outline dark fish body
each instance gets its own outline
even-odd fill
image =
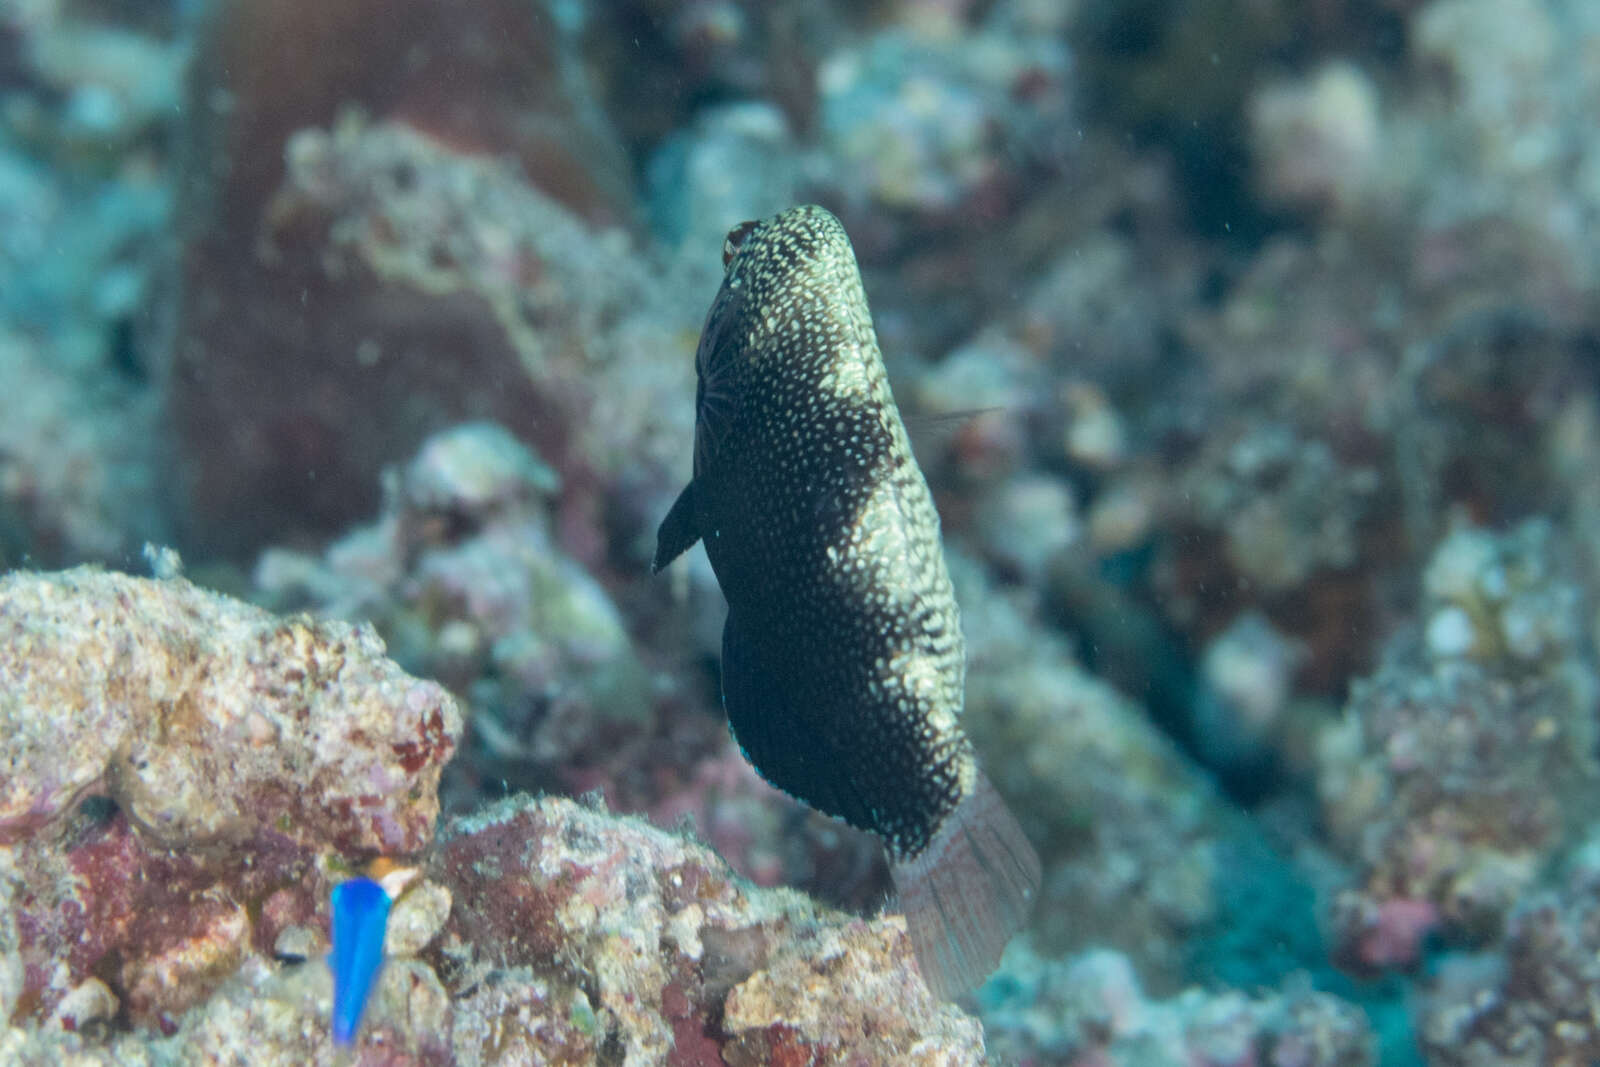
[[[764,778],[814,807],[881,836],[889,852],[899,897],[925,978],[941,994],[958,993],[983,979],[1025,917],[1040,876],[1036,855],[982,773],[960,724],[965,660],[958,612],[940,542],[938,516],[892,397],[853,251],[838,219],[820,207],[799,207],[730,233],[724,282],[707,317],[697,356],[699,381],[694,476],[661,526],[654,566],[658,570],[702,537],[730,610],[723,640],[723,699],[736,740]]]

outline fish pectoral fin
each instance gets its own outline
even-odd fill
[[[696,482],[692,479],[682,491],[658,528],[656,552],[652,564],[652,573],[658,573],[701,538],[701,534],[697,526],[695,496]]]
[[[874,829],[872,812],[852,774],[853,762],[826,740],[798,702],[794,681],[762,659],[761,648],[742,627],[740,617],[731,610],[723,634],[722,671],[723,699],[732,733],[744,756],[767,782],[814,808],[863,829]]]

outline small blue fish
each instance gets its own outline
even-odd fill
[[[332,892],[332,951],[329,958],[334,983],[333,1036],[337,1044],[350,1045],[357,1034],[367,1001],[382,964],[386,929],[392,898],[382,883],[365,877],[356,877],[337,885]]]

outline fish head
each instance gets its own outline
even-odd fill
[[[845,313],[857,320],[856,327],[870,333],[871,327],[854,252],[842,225],[830,211],[817,205],[800,205],[763,220],[741,222],[726,234],[723,251],[725,277],[708,313],[697,351],[695,477],[712,468],[738,416],[752,374],[770,373],[780,368],[756,364],[805,351],[805,345],[770,345],[775,334],[804,328],[808,312],[819,318]],[[818,306],[824,300],[834,301],[831,309]]]
[[[735,254],[752,232],[761,224],[759,220],[746,220],[733,227],[726,236],[723,248],[723,265],[725,269],[729,266]]]

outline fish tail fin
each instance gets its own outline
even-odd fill
[[[975,787],[945,820],[926,847],[916,855],[890,862],[899,909],[903,912],[921,973],[929,989],[941,999],[951,999],[977,986],[994,970],[1009,940],[1026,922],[1040,885],[1041,867],[1036,853],[1002,799],[980,770]]]

